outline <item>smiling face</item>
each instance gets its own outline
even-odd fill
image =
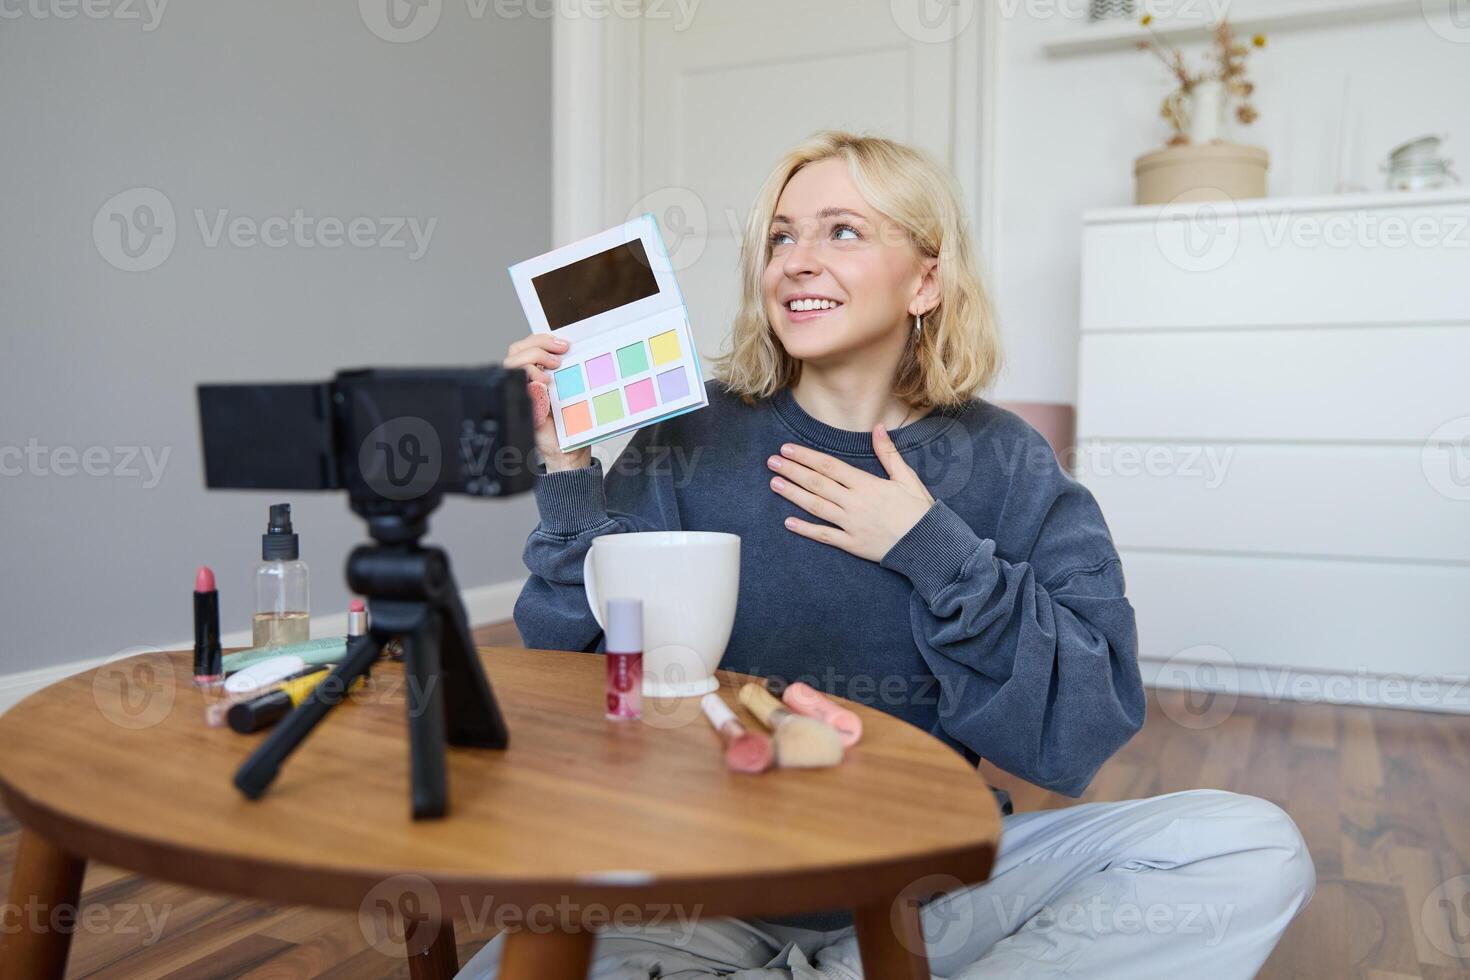
[[[932,271],[936,260],[922,256],[902,227],[876,210],[859,192],[843,159],[829,158],[805,166],[790,177],[779,198],[770,230],[770,256],[762,277],[763,299],[769,321],[787,353],[801,362],[823,365],[838,364],[858,356],[885,355],[896,362],[911,334],[914,312],[927,312],[938,298]]]

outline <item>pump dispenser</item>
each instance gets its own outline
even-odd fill
[[[271,647],[306,642],[309,638],[309,575],[307,565],[299,559],[299,537],[293,530],[289,503],[270,506],[267,532],[262,537],[262,560],[255,572],[256,611],[253,621],[253,647]]]

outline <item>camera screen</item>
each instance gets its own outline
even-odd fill
[[[636,239],[535,277],[532,281],[549,326],[557,330],[591,317],[657,294],[658,286],[641,239]]]

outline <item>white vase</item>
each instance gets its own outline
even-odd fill
[[[1191,143],[1202,144],[1223,139],[1227,104],[1224,82],[1212,79],[1203,81],[1194,87],[1191,93],[1188,136]]]

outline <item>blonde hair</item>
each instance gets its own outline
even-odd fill
[[[745,227],[740,260],[740,298],[728,351],[713,359],[719,380],[747,401],[768,397],[797,380],[802,365],[782,348],[764,310],[762,276],[770,258],[769,230],[779,197],[792,175],[809,164],[832,158],[844,159],[862,197],[905,230],[920,255],[938,259],[939,302],[923,318],[922,329],[906,347],[894,384],[894,395],[917,408],[961,405],[990,384],[1000,366],[1001,352],[994,312],[975,265],[975,253],[959,192],[951,174],[923,152],[888,139],[826,129],[814,134],[782,156],[761,187]]]

